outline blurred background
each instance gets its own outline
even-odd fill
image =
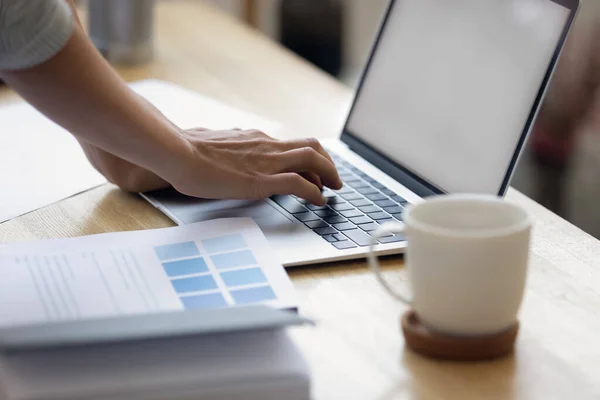
[[[513,179],[513,186],[517,189],[594,236],[600,237],[600,0],[582,0],[582,7],[559,64],[526,150]],[[388,4],[386,0],[196,0],[206,2],[247,23],[348,86],[355,88],[380,21]],[[121,32],[126,40],[136,39],[135,52],[129,54],[142,61],[147,56],[142,38],[149,35],[148,6],[154,0],[88,0],[90,9],[97,7],[91,20],[96,22],[96,33],[101,36],[111,22],[131,28]],[[112,17],[106,13],[110,3],[113,8],[122,8]]]

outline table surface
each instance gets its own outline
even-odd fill
[[[313,391],[315,399],[343,399],[544,398],[600,398],[600,270],[600,242],[512,189],[506,196],[529,211],[535,220],[532,252],[527,291],[520,315],[522,326],[514,355],[492,362],[469,364],[430,361],[406,350],[399,329],[399,316],[405,309],[385,294],[367,268],[364,260],[291,269],[290,274],[300,295],[301,313],[318,321],[315,328],[294,328],[292,333],[308,360],[313,373]],[[157,9],[156,58],[150,65],[118,70],[127,81],[150,78],[167,80],[283,123],[289,136],[334,137],[339,134],[352,94],[348,88],[238,21],[196,1],[160,2]],[[156,228],[173,225],[168,219],[137,196],[124,193],[108,184],[0,225],[0,242],[85,235],[104,232]],[[404,283],[405,274],[400,257],[388,257],[383,263],[391,281]],[[7,89],[0,89],[0,105],[20,100]]]

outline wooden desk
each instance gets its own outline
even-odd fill
[[[476,364],[439,363],[424,359],[404,349],[397,319],[403,308],[385,295],[362,261],[295,269],[290,272],[300,294],[302,313],[317,320],[318,327],[296,329],[293,334],[304,351],[314,373],[314,398],[319,399],[482,399],[520,398],[525,399],[600,398],[600,270],[600,243],[517,192],[511,191],[507,198],[522,205],[534,216],[535,226],[532,260],[527,292],[521,315],[522,327],[515,355],[495,362]],[[198,2],[171,1],[158,5],[157,58],[151,65],[119,70],[127,80],[155,77],[168,80],[284,123],[289,129],[288,135],[334,136],[338,133],[351,97],[350,90],[240,23]],[[108,184],[96,189],[0,225],[0,242],[55,237],[65,237],[113,231],[164,227],[172,225],[169,220],[136,196],[123,193]],[[404,281],[404,274],[399,256],[385,261],[391,280]],[[7,89],[0,92],[0,104],[16,100]]]

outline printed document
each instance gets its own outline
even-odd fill
[[[56,239],[0,245],[0,327],[56,321],[124,315],[136,313],[183,310],[190,308],[232,307],[253,304],[265,304],[280,308],[295,308],[297,304],[292,284],[284,269],[274,256],[264,236],[253,220],[248,218],[214,220],[164,229],[111,233],[66,239]]]

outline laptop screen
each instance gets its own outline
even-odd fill
[[[464,192],[497,194],[501,189],[531,115],[555,53],[572,14],[569,8],[550,0],[397,0],[392,4],[345,128],[345,133],[357,138],[403,168],[444,192]]]

